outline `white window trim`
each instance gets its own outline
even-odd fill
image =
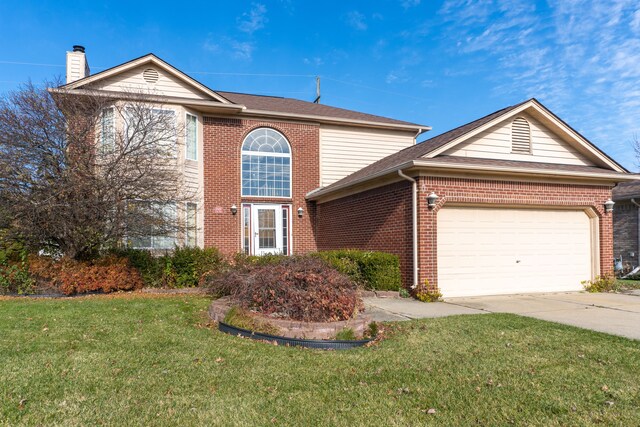
[[[178,139],[179,141],[177,129],[179,113],[176,109],[168,108],[150,107],[149,110],[153,112],[157,112],[161,113],[166,112],[171,112],[174,117],[174,135],[173,145],[172,149],[167,151],[166,155],[162,157],[170,159],[177,159],[178,155]],[[129,121],[127,117],[127,112],[134,109],[130,106],[125,106],[124,112],[123,123],[124,131],[127,138],[130,138],[129,133]]]
[[[198,147],[199,140],[198,136],[199,132],[199,127],[198,123],[199,119],[197,115],[185,111],[185,159],[192,161],[198,161],[198,156],[199,152]],[[195,157],[190,159],[189,155],[188,142],[189,144],[188,137],[189,133],[188,128],[188,120],[189,116],[194,117],[196,126],[195,129]]]
[[[137,246],[131,245],[130,247],[134,249],[146,250],[155,251],[161,251],[172,250],[177,246],[178,238],[174,231],[173,236],[164,236],[156,235],[144,236],[145,238],[149,238],[152,246]],[[173,239],[173,245],[171,248],[161,247],[155,247],[154,242],[156,238],[164,238],[169,237]],[[166,204],[173,205],[173,209],[174,221],[178,222],[178,214],[177,209],[178,207],[176,202],[167,202]],[[130,201],[137,203],[158,203],[162,204],[162,202],[158,202],[148,201],[136,199]],[[125,238],[128,246],[131,241],[131,237],[127,235]]]
[[[291,200],[293,197],[293,156],[291,144],[284,134],[272,128],[263,126],[254,129],[249,132],[242,141],[240,155],[240,169],[241,173],[240,175],[241,197],[261,199],[284,200]],[[242,174],[243,170],[242,163],[242,155],[248,155],[276,157],[289,158],[289,196],[269,196],[244,194],[244,189],[242,183]],[[277,133],[282,136],[289,149],[289,153],[274,153],[254,151],[247,151],[243,149],[245,143],[248,136],[253,132],[262,129],[268,129]]]
[[[198,203],[194,202],[185,202],[185,241],[184,243],[185,247],[198,247]],[[189,244],[189,237],[190,233],[189,222],[189,207],[192,205],[195,209],[195,222],[193,231],[194,235],[194,244],[192,245]]]
[[[116,112],[115,107],[111,106],[103,109],[102,111],[100,123],[100,142],[99,147],[102,152],[111,152],[115,150],[116,140],[115,142],[116,132]],[[107,145],[105,143],[104,125],[105,115],[104,115],[107,110],[111,111],[112,115],[111,120],[111,132],[112,132],[111,136],[112,140],[109,149],[107,149]]]

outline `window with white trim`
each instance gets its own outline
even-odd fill
[[[169,109],[152,108],[148,109],[129,107],[125,109],[124,118],[124,123],[127,137],[130,143],[136,146],[153,146],[157,150],[158,154],[170,157],[176,157],[177,153],[177,128],[176,111]]]
[[[186,159],[191,160],[197,160],[197,150],[198,140],[197,135],[198,131],[197,122],[197,116],[196,116],[187,112],[186,117],[185,137],[186,153]]]
[[[186,203],[186,237],[185,242],[186,246],[193,247],[197,245],[197,203]]]
[[[242,168],[242,196],[275,197],[291,197],[291,152],[289,142],[282,134],[270,128],[258,128],[249,133],[242,144],[241,156]]]
[[[524,117],[518,117],[513,120],[512,125],[512,153],[523,154],[531,154],[531,132],[529,123]]]
[[[133,201],[128,204],[129,214],[132,220],[129,224],[128,237],[128,243],[132,248],[141,249],[173,249],[176,245],[176,237],[174,228],[176,223],[177,217],[176,204],[171,202],[167,203],[140,201]]]
[[[100,150],[103,152],[110,152],[114,150],[115,144],[115,111],[113,107],[103,109],[101,117],[100,145]]]

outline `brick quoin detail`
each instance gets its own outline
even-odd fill
[[[420,281],[428,280],[431,288],[437,290],[437,219],[438,211],[448,204],[486,204],[495,207],[512,205],[525,206],[529,205],[549,208],[560,207],[592,208],[599,217],[600,275],[613,273],[613,226],[611,213],[604,213],[603,203],[611,197],[611,185],[591,185],[561,184],[440,177],[419,177],[419,248]],[[440,196],[436,208],[430,210],[426,205],[426,197],[432,190]]]
[[[294,253],[303,253],[316,250],[314,233],[315,215],[315,203],[305,201],[305,194],[319,186],[319,126],[312,124],[278,122],[244,119],[210,117],[204,116],[203,123],[204,147],[203,151],[204,171],[204,247],[217,247],[224,255],[232,255],[242,250],[241,233],[242,203],[268,203],[291,204],[292,244]],[[241,197],[241,145],[248,132],[260,127],[268,127],[277,130],[287,138],[291,146],[292,158],[292,197],[288,199],[277,198]],[[238,208],[238,212],[235,216],[230,213],[230,207],[235,204]],[[300,206],[305,210],[303,217],[299,218],[296,212]]]

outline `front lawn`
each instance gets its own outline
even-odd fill
[[[618,279],[617,278],[617,283],[619,287],[621,290],[625,290],[640,289],[640,280]]]
[[[204,312],[210,301],[205,297],[175,296],[116,295],[58,300],[0,299],[0,424],[53,425],[403,425],[586,425],[591,424],[640,425],[639,342],[507,314],[463,316],[399,323],[391,328],[388,338],[374,348],[332,352],[278,347],[226,335],[206,327]]]

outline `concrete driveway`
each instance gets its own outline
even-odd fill
[[[570,292],[568,293],[557,293],[450,298],[444,302],[432,303],[423,303],[409,299],[365,298],[365,305],[376,321],[404,320],[462,314],[504,313],[511,313],[579,327],[640,340],[640,297],[639,293],[629,294],[621,294]]]

